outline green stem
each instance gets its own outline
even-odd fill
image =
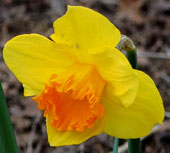
[[[131,65],[134,69],[138,69],[137,58],[136,48],[134,48],[134,49],[130,51],[126,51],[126,55]]]
[[[0,82],[0,153],[19,153],[18,150],[18,149],[15,137],[11,123],[10,117],[9,114],[8,109],[5,98],[4,93]]]
[[[120,139],[116,138],[114,140],[113,153],[117,153],[118,152],[119,140]]]
[[[128,142],[128,153],[141,153],[140,139],[138,138],[136,139],[129,139]]]
[[[140,140],[140,138],[136,138],[138,139],[128,139],[128,153],[141,153]],[[136,48],[136,47],[131,50],[127,51],[126,50],[126,55],[131,65],[134,69],[138,69],[137,57]]]

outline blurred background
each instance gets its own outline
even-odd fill
[[[11,38],[17,35],[27,33],[38,33],[49,37],[53,32],[53,22],[64,14],[68,5],[79,5],[91,8],[101,13],[105,16],[120,29],[121,33],[129,36],[135,43],[137,47],[139,65],[139,69],[149,74],[156,84],[160,92],[164,102],[166,113],[164,124],[155,128],[149,136],[142,139],[142,153],[170,153],[170,112],[170,86],[170,0],[0,0],[0,50],[2,50],[5,43]],[[2,56],[2,52],[0,52],[0,79],[5,92],[6,97],[12,121],[20,151],[22,153],[101,153],[112,153],[113,138],[105,134],[102,134],[87,141],[79,145],[54,148],[50,147],[47,140],[45,124],[45,120],[37,109],[36,103],[35,103],[29,98],[25,98],[23,95],[23,88],[22,86],[8,69],[5,65]],[[121,153],[125,153],[127,149],[126,141],[121,139],[119,151]]]

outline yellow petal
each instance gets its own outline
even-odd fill
[[[96,67],[98,71],[104,80],[106,80],[107,84],[111,84],[109,85],[112,86],[112,91],[111,91],[114,96],[118,97],[125,107],[127,107],[131,104],[133,103],[134,99],[136,96],[138,85],[138,80],[137,75],[133,70],[130,64],[127,59],[121,52],[116,49],[108,48],[105,49],[105,50],[97,54],[93,55],[91,55],[90,59],[90,63],[96,65]]]
[[[33,89],[28,86],[23,84],[24,92],[24,96],[30,96],[39,94],[40,90],[38,89]]]
[[[48,137],[49,144],[52,146],[59,146],[68,145],[79,144],[93,136],[97,135],[101,133],[102,133],[104,125],[104,120],[100,120],[96,121],[95,125],[91,128],[87,129],[86,130],[82,132],[70,131],[56,131],[56,129],[51,126],[50,115],[48,115],[47,118],[46,122]]]
[[[70,47],[63,44],[58,44],[40,35],[36,34],[24,34],[26,35],[22,35],[15,37],[9,41],[7,43],[4,48],[3,53],[4,58],[5,62],[9,68],[15,75],[18,79],[20,81],[24,84],[25,88],[25,96],[29,96],[37,94],[43,89],[44,85],[52,74],[54,73],[59,74],[72,65],[74,61],[73,55],[72,55],[68,51],[66,54],[65,50],[69,50],[71,52],[73,49]]]
[[[104,131],[105,132],[110,135],[121,138],[136,138],[145,136],[149,134],[155,124],[162,123],[164,116],[164,110],[162,100],[158,91],[154,83],[151,78],[144,73],[140,71],[134,70],[137,72],[139,79],[139,86],[137,94],[134,102],[127,108],[123,107],[121,103],[113,96],[110,90],[113,90],[108,86],[106,89],[102,100],[105,107],[105,115],[106,125]]]
[[[65,15],[54,22],[54,34],[50,36],[54,41],[59,42],[63,42],[67,43],[72,44],[78,49],[85,50],[83,51],[87,52],[89,48],[91,50],[88,52],[94,52],[99,51],[94,48],[103,48],[104,46],[108,46],[115,47],[119,41],[120,39],[120,33],[118,29],[106,18],[102,15],[90,9],[84,7],[76,6],[68,6],[68,9]]]

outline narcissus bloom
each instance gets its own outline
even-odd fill
[[[43,111],[46,118],[46,122],[49,144],[55,146],[78,144],[93,136],[97,135],[103,132],[119,138],[137,138],[147,135],[155,124],[162,123],[164,116],[164,109],[160,95],[154,83],[149,76],[138,70],[133,69],[124,55],[114,47],[120,42],[120,32],[110,21],[100,14],[87,8],[76,6],[69,6],[65,15],[54,22],[54,34],[52,34],[50,40],[38,34],[29,34],[19,35],[7,42],[4,48],[3,53],[4,59],[9,68],[23,84],[25,96],[34,96],[32,99],[38,103],[38,108]]]

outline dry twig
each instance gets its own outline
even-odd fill
[[[138,56],[141,57],[151,58],[158,59],[170,59],[170,54],[168,53],[156,53],[148,52],[140,51],[142,52],[138,52]]]
[[[42,114],[41,116],[41,112],[37,112],[36,118],[35,119],[32,125],[31,131],[28,139],[28,145],[26,153],[32,153],[33,152],[32,145],[33,142],[36,129],[37,126],[39,121],[40,121]]]

